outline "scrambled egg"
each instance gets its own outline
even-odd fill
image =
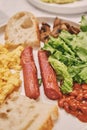
[[[3,103],[3,102],[8,95],[13,91],[17,89],[20,85],[21,84],[20,75],[21,66],[20,63],[20,56],[23,49],[23,48],[24,47],[20,46],[15,49],[11,51],[8,50],[4,45],[0,45],[0,104]]]

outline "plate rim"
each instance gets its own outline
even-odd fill
[[[80,4],[78,3],[76,5],[74,6],[68,6],[73,4],[72,3],[60,5],[58,4],[50,4],[43,2],[39,0],[27,0],[29,3],[37,8],[42,10],[45,11],[52,13],[61,14],[77,14],[82,13],[87,11],[87,1],[86,0],[82,1],[80,1],[80,2],[85,2],[83,3],[85,4],[81,3]],[[79,1],[75,1],[78,2]]]
[[[63,119],[66,120],[68,118],[70,118],[71,119],[72,118],[72,119],[72,123],[74,121],[75,123],[75,120],[78,124],[78,121],[80,125],[80,121],[79,121],[75,118],[74,118],[71,117],[73,116],[69,115],[67,116],[67,114],[63,109],[61,113],[64,111],[64,113],[65,113],[67,117],[66,119]],[[56,17],[54,16],[50,16],[52,17],[46,16],[40,16],[42,17],[37,16],[36,16],[38,20],[41,19],[42,21],[42,18],[45,19],[54,19]],[[58,129],[57,124],[58,123],[60,123],[60,119],[58,119],[58,120],[55,124],[53,130],[57,130]],[[79,25],[79,24],[69,20],[67,18],[63,18],[59,17],[60,19],[74,23],[77,25]],[[63,116],[61,114],[59,116]],[[85,125],[83,123],[81,124]],[[61,127],[59,126],[58,124],[59,128]],[[5,25],[6,27],[6,24]],[[59,112],[60,112],[60,111],[59,110]],[[59,118],[60,118],[61,117],[59,117]],[[62,120],[61,121],[62,123]],[[66,123],[67,122],[65,122],[65,123]],[[80,127],[80,126],[79,125],[79,127]],[[84,126],[84,127],[85,127],[86,126]],[[81,130],[82,130],[82,129],[81,128]]]

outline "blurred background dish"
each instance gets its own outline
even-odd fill
[[[62,4],[71,3],[76,1],[78,0],[40,0],[44,2],[51,3]]]
[[[40,0],[27,0],[28,2],[39,9],[41,9],[48,12],[59,14],[75,14],[82,13],[87,11],[87,0],[79,0],[71,3],[63,4],[48,3],[43,2]]]

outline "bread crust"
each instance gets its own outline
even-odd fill
[[[39,23],[37,19],[32,13],[28,12],[24,11],[26,12],[19,12],[12,16],[9,20],[6,26],[5,33],[5,42],[8,47],[12,47],[14,48],[20,45],[23,45],[24,47],[26,46],[39,47],[40,45],[40,38],[39,27]]]
[[[54,126],[53,123],[51,116],[48,117],[48,118],[40,128],[39,130],[52,130],[53,126]]]
[[[36,101],[32,99],[29,99],[29,98],[19,94],[20,93],[15,92],[13,93],[12,93],[4,103],[4,105],[3,103],[1,107],[0,105],[0,123],[1,121],[0,129],[1,129],[5,130],[3,129],[9,130],[9,127],[12,130],[35,130],[33,129],[38,130],[52,130],[52,129],[54,125],[54,121],[58,119],[58,109],[56,105],[52,105],[45,103],[44,103],[40,101]],[[54,114],[54,117],[56,113],[56,118],[53,118],[52,114],[53,116]]]

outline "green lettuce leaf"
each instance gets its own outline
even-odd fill
[[[87,30],[87,18],[84,14],[81,18],[80,27],[83,32],[86,32]]]
[[[48,60],[50,64],[51,64],[55,71],[57,75],[57,76],[61,76],[63,79],[63,83],[61,87],[60,88],[63,93],[66,94],[72,91],[73,80],[72,79],[69,73],[68,72],[67,68],[64,64],[59,61],[55,59],[51,56],[50,56]]]

